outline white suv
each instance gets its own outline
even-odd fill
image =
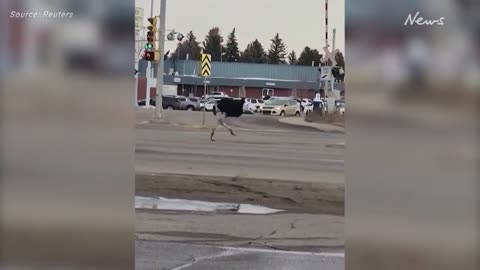
[[[245,101],[246,107],[250,110],[254,112],[260,112],[262,109],[264,105],[264,101],[262,99],[246,98]]]
[[[205,96],[203,96],[201,97],[202,101],[205,97],[206,100],[210,100],[213,99],[229,97],[228,95],[223,92],[214,92],[209,94]]]
[[[302,100],[301,98],[301,106],[303,107],[307,107],[312,105],[313,103],[314,102],[310,99],[303,98]]]

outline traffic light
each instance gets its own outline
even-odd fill
[[[154,61],[155,59],[155,52],[153,51],[146,51],[144,54],[144,59],[148,61]]]
[[[156,36],[157,28],[157,19],[156,17],[152,17],[147,19],[150,24],[147,28],[148,29],[147,34],[147,38],[146,36],[147,42],[144,48],[145,49],[144,58],[145,60],[150,61],[156,61],[158,60],[156,56],[155,49]]]

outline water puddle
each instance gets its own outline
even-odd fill
[[[166,210],[189,211],[214,212],[231,212],[243,214],[271,214],[281,212],[282,210],[248,204],[221,203],[178,199],[171,199],[160,197],[149,197],[135,196],[135,209],[149,209]]]

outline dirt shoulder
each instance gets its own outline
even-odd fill
[[[136,172],[136,195],[147,196],[158,196],[183,199],[202,200],[217,202],[226,202],[256,204],[283,210],[294,213],[318,213],[344,216],[344,183],[312,183],[293,181],[280,181],[241,177],[198,176],[194,175],[168,174],[143,173]]]
[[[313,112],[305,116],[305,121],[311,123],[316,123],[327,124],[339,127],[345,127],[345,118],[341,115],[338,113],[327,114],[319,112]]]

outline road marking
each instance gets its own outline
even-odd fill
[[[268,130],[260,129],[255,129],[239,128],[235,127],[236,130],[243,131],[249,131],[266,132],[289,132],[294,133],[295,131],[282,130],[278,129],[272,129]]]
[[[193,265],[196,263],[201,261],[214,259],[229,256],[236,254],[230,250],[225,250],[219,254],[207,256],[201,256],[196,258],[194,257],[192,261],[188,263],[181,265],[171,269],[172,270],[179,270],[184,269]]]
[[[176,158],[180,157],[187,161],[197,160],[200,154],[203,162],[207,158],[218,159],[222,159],[216,162],[223,163],[230,161],[225,161],[225,158],[229,158],[231,162],[231,160],[235,160],[240,163],[246,163],[250,164],[254,161],[260,161],[268,163],[283,162],[289,162],[292,160],[281,158],[272,158],[264,156],[258,156],[252,157],[243,154],[239,155],[230,155],[224,152],[213,153],[209,153],[202,151],[201,152],[185,149],[187,150],[163,149],[153,149],[146,147],[147,148],[140,147],[136,147],[135,152],[138,155],[143,155],[136,158],[140,160],[142,156],[152,156],[161,155],[162,158],[156,158],[163,160],[173,160]],[[310,162],[308,163],[316,162],[320,162],[344,165],[345,162],[344,159],[314,159],[298,158],[296,162]]]
[[[268,253],[282,254],[299,255],[310,255],[328,257],[344,258],[345,254],[341,252],[319,252],[321,253],[309,252],[290,251],[282,250],[263,249],[253,248],[246,248],[226,247],[218,247],[218,248],[235,251],[251,252]]]
[[[212,246],[206,245],[202,245],[188,244],[188,246],[196,247],[201,248],[199,247],[210,248],[215,248],[227,251],[230,251],[230,253],[223,252],[217,255],[207,257],[220,257],[234,255],[240,253],[250,252],[257,253],[283,254],[294,255],[299,255],[303,256],[307,255],[312,256],[318,256],[336,258],[345,258],[345,252],[307,252],[295,251],[279,250],[269,249],[251,248],[229,247]],[[181,245],[187,245],[185,244],[178,244]],[[182,269],[181,267],[177,269]]]

